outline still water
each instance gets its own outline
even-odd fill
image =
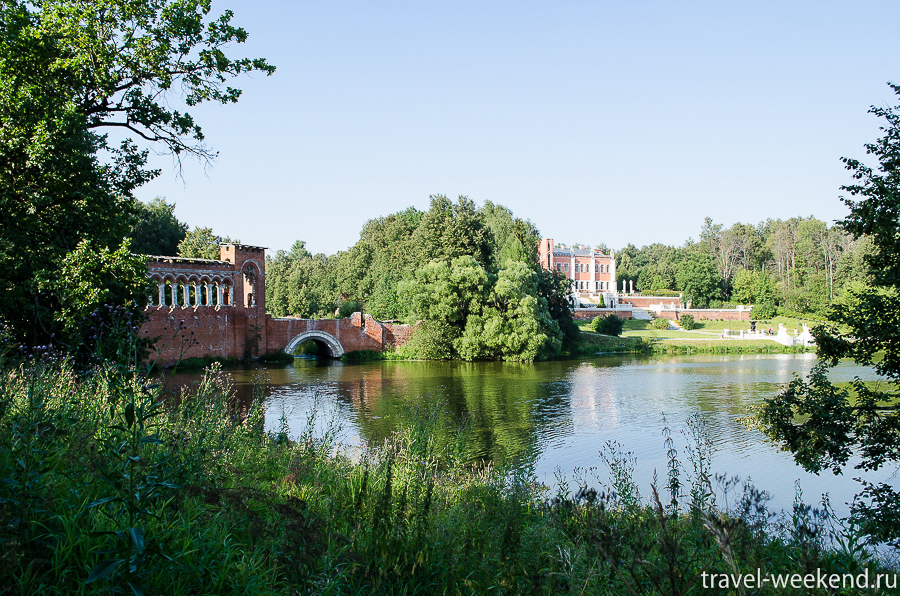
[[[355,364],[323,360],[297,360],[290,366],[231,371],[240,395],[247,396],[254,381],[266,383],[266,426],[273,431],[285,424],[294,435],[306,427],[313,411],[318,432],[335,425],[342,443],[352,446],[379,439],[423,409],[440,412],[444,422],[439,431],[461,446],[467,458],[506,463],[532,452],[537,480],[553,486],[559,471],[571,479],[576,468],[595,468],[602,482],[607,474],[598,454],[608,441],[615,441],[637,458],[636,475],[642,495],[648,495],[655,470],[664,485],[667,461],[662,432],[667,424],[678,451],[678,459],[691,471],[685,447],[694,442],[688,438],[688,419],[693,416],[703,419],[713,451],[712,471],[751,480],[770,493],[774,509],[790,508],[798,480],[806,502],[816,502],[827,491],[838,513],[847,513],[847,503],[859,489],[855,476],[899,486],[900,476],[895,468],[867,474],[850,468],[843,476],[807,474],[755,431],[748,431],[738,420],[749,407],[776,393],[796,375],[806,375],[816,361],[813,354],[784,355],[614,356],[527,364],[395,361]],[[843,363],[829,374],[833,382],[876,378],[873,371]]]

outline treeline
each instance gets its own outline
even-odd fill
[[[481,208],[463,196],[457,202],[435,195],[427,212],[412,208],[366,222],[355,245],[333,255],[311,254],[303,240],[267,259],[266,306],[273,315],[318,318],[344,316],[361,309],[378,319],[425,323],[410,355],[437,358],[478,358],[531,359],[552,355],[567,347],[576,333],[566,306],[569,300],[565,280],[542,271],[537,262],[536,247],[541,237],[533,223],[516,218],[509,209],[488,201]],[[765,319],[779,313],[821,316],[828,306],[868,281],[864,257],[873,250],[869,238],[855,239],[841,228],[812,217],[784,219],[770,219],[755,225],[736,223],[728,229],[706,217],[698,241],[690,239],[679,247],[657,243],[639,248],[629,244],[616,252],[618,288],[630,281],[642,294],[684,294],[684,301],[700,308],[752,304],[758,316]],[[140,215],[131,235],[134,252],[218,259],[218,242],[229,241],[204,227],[191,230],[174,216],[174,206],[158,199],[136,207]]]
[[[813,217],[798,218],[770,220],[754,225],[736,223],[728,229],[706,217],[698,241],[689,240],[681,247],[654,244],[640,248],[630,244],[616,253],[618,282],[631,281],[636,289],[646,294],[683,292],[685,301],[696,307],[717,307],[733,304],[754,304],[757,313],[770,317],[777,310],[801,314],[821,314],[829,304],[840,299],[852,286],[865,284],[867,275],[863,257],[873,249],[869,238],[854,239],[838,225],[831,226]]]
[[[432,358],[530,360],[555,356],[577,333],[568,308],[568,287],[564,277],[540,269],[535,252],[541,236],[532,223],[515,217],[509,209],[489,202],[480,207],[464,196],[454,202],[441,195],[433,196],[428,211],[410,209],[366,222],[355,246],[334,255],[310,254],[303,242],[297,241],[290,251],[281,251],[267,259],[266,301],[268,310],[275,316],[332,317],[362,310],[381,320],[397,320],[422,323],[412,342],[405,348],[410,356]]]

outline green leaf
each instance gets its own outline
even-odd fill
[[[135,409],[133,403],[130,403],[125,406],[124,414],[127,425],[129,428],[133,426],[135,419]]]
[[[109,497],[96,500],[86,505],[85,509],[89,509],[106,503],[115,502],[122,502],[122,499],[119,497]]]
[[[137,553],[139,554],[143,552],[145,543],[144,538],[143,530],[140,528],[129,528],[128,533],[132,546]]]
[[[107,559],[102,561],[92,569],[92,570],[84,584],[89,584],[104,578],[113,573],[125,560],[123,559]]]

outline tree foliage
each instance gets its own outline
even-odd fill
[[[738,222],[727,228],[707,217],[702,225],[699,242],[688,240],[683,246],[675,247],[657,243],[638,248],[630,244],[617,252],[617,285],[630,280],[641,293],[665,295],[671,290],[689,295],[695,305],[720,306],[727,302],[749,304],[771,310],[777,307],[796,313],[823,314],[829,303],[838,299],[851,284],[865,279],[866,271],[862,262],[871,245],[865,236],[855,238],[841,225],[830,225],[813,217],[784,219],[770,219],[755,226]]]
[[[156,197],[147,204],[135,200],[134,205],[137,216],[129,236],[131,240],[131,249],[135,254],[166,256],[177,256],[179,245],[185,238],[188,230],[188,225],[178,220],[174,214],[175,204],[170,204],[160,197]]]
[[[198,227],[187,232],[177,247],[179,257],[215,260],[220,259],[220,244],[225,243],[240,243],[240,240],[233,240],[229,237],[222,237],[214,234],[211,228]]]
[[[874,249],[865,256],[871,284],[855,284],[841,302],[828,310],[829,324],[814,329],[818,347],[819,362],[807,380],[795,379],[784,392],[766,403],[759,413],[759,423],[764,432],[794,454],[795,460],[808,470],[816,472],[827,468],[839,474],[854,453],[861,459],[856,468],[866,471],[900,463],[900,342],[900,220],[900,108],[871,107],[870,112],[883,119],[882,136],[877,142],[866,145],[867,153],[877,160],[875,168],[855,159],[843,159],[856,182],[842,188],[851,196],[843,199],[851,211],[841,225],[857,239],[868,237]],[[887,484],[872,484],[864,481],[864,489],[852,510],[862,527],[874,541],[888,541],[900,548],[900,493]],[[872,367],[887,380],[874,386],[856,380],[852,385],[854,396],[846,389],[835,387],[826,376],[827,369],[843,358],[851,358],[858,364]],[[890,86],[900,96],[900,86]]]
[[[480,207],[464,196],[453,202],[441,195],[434,195],[427,212],[410,209],[366,222],[358,242],[348,250],[331,256],[321,255],[311,256],[308,251],[281,251],[267,261],[267,305],[275,316],[296,315],[307,317],[331,316],[341,304],[360,302],[366,312],[381,320],[405,320],[420,324],[406,351],[422,358],[439,358],[530,360],[551,356],[573,341],[579,331],[572,320],[568,280],[558,274],[542,270],[537,263],[537,247],[540,235],[532,223],[515,217],[508,208],[488,202]]]
[[[54,338],[56,344],[84,360],[141,361],[145,355],[146,342],[134,339],[143,320],[143,309],[149,298],[149,281],[144,257],[132,254],[127,242],[115,250],[93,245],[88,241],[82,241],[72,252],[68,253],[61,264],[59,276],[44,280],[44,287],[60,298],[61,306],[54,314],[54,327],[59,332]]]
[[[621,334],[624,327],[624,320],[616,315],[611,313],[604,316],[596,316],[591,322],[590,327],[592,331],[606,335],[617,336]]]
[[[202,0],[100,0],[93,2],[39,0],[30,2],[11,0],[0,5],[0,255],[0,288],[4,293],[0,319],[15,340],[28,345],[43,344],[69,333],[58,315],[65,306],[62,263],[83,261],[74,251],[86,240],[94,250],[118,251],[138,216],[131,191],[159,173],[145,168],[147,153],[128,138],[114,145],[103,131],[117,130],[142,142],[161,145],[177,155],[187,153],[207,158],[213,155],[205,146],[201,129],[180,105],[195,106],[208,100],[227,104],[237,100],[241,91],[225,85],[232,76],[255,69],[269,74],[273,68],[262,60],[229,59],[224,52],[225,45],[246,40],[246,32],[230,25],[230,12],[209,21],[210,2]],[[108,274],[94,280],[105,289],[125,282]]]

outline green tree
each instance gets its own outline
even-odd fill
[[[188,225],[178,220],[174,214],[175,204],[168,204],[162,197],[156,197],[147,204],[135,200],[134,204],[137,218],[129,235],[131,242],[131,248],[134,253],[146,255],[177,256],[179,245],[186,235],[188,229]]]
[[[431,199],[430,209],[426,212],[417,226],[412,240],[417,250],[420,264],[434,259],[449,260],[469,254],[483,267],[490,267],[492,263],[492,250],[496,240],[484,221],[484,215],[476,209],[474,202],[461,195],[455,204],[444,195],[433,195]]]
[[[136,333],[143,319],[141,311],[149,300],[149,284],[144,256],[133,255],[127,242],[114,251],[104,247],[93,246],[89,241],[83,241],[72,252],[68,253],[61,264],[60,275],[44,281],[43,286],[61,298],[61,306],[54,314],[55,327],[58,331],[54,341],[82,360],[106,360],[140,362],[146,355],[146,340],[137,340]],[[108,283],[112,279],[119,283]]]
[[[195,106],[205,101],[236,102],[241,92],[225,84],[235,75],[254,70],[270,73],[273,69],[263,60],[229,59],[223,51],[228,44],[246,40],[246,32],[230,24],[231,12],[210,21],[208,0],[99,0],[91,2],[37,0],[32,2],[9,0],[0,6],[0,254],[0,288],[4,293],[0,321],[16,341],[32,345],[46,343],[63,331],[57,314],[63,306],[62,262],[78,262],[73,253],[83,240],[96,250],[119,250],[136,214],[132,191],[159,173],[145,168],[147,152],[128,139],[113,147],[101,131],[115,129],[149,144],[161,145],[177,156],[187,153],[208,159],[213,156],[193,118],[177,105]],[[104,277],[94,280],[103,287],[122,284],[124,280]]]
[[[684,293],[684,301],[689,302],[695,307],[706,308],[711,301],[723,299],[720,278],[711,259],[708,255],[701,253],[694,253],[679,265],[676,275],[678,290]]]
[[[539,273],[525,263],[512,261],[495,276],[491,275],[471,256],[466,255],[448,262],[435,260],[416,271],[414,278],[400,283],[400,292],[409,299],[410,322],[420,322],[420,329],[414,333],[408,351],[421,357],[436,358],[460,358],[465,360],[494,359],[529,361],[554,355],[560,351],[562,336],[558,323],[552,317],[546,300],[538,294]]]
[[[591,322],[590,327],[592,331],[606,335],[619,336],[624,328],[624,320],[616,315],[611,313],[607,315],[595,317]]]
[[[457,348],[462,346],[464,357],[470,360],[486,356],[480,348],[476,346],[473,338],[466,339],[461,346],[456,342],[464,335],[470,315],[479,316],[490,288],[487,272],[472,256],[465,255],[449,261],[434,260],[417,270],[414,278],[400,283],[400,293],[408,299],[409,322],[426,322],[425,327],[415,333],[414,337],[420,333],[428,338],[426,343],[419,338],[420,347],[414,342],[412,349],[424,350],[423,357],[457,357]]]
[[[500,271],[487,300],[480,312],[469,316],[462,336],[455,343],[456,352],[465,360],[485,358],[528,362],[558,354],[561,346],[561,334],[558,323],[551,317],[545,300],[537,295],[538,274],[523,262],[513,261]]]
[[[540,268],[538,272],[538,280],[537,289],[538,295],[546,302],[549,315],[558,324],[561,335],[561,350],[569,350],[577,344],[580,331],[573,317],[571,307],[573,303],[571,282],[560,272]]]
[[[855,159],[842,159],[857,182],[841,188],[851,196],[843,199],[851,213],[841,224],[854,238],[870,237],[874,250],[866,256],[872,285],[850,289],[844,303],[828,309],[829,324],[815,328],[819,360],[808,379],[796,379],[778,396],[766,402],[759,412],[757,420],[761,429],[784,448],[793,452],[795,460],[806,469],[815,472],[828,468],[839,474],[854,452],[861,459],[856,468],[866,471],[896,465],[900,460],[900,349],[900,241],[900,141],[900,108],[871,107],[870,112],[883,119],[882,136],[877,142],[866,145],[867,152],[877,160],[878,166],[873,168]],[[873,541],[887,541],[900,549],[900,493],[888,484],[863,482],[863,491],[852,507],[853,515]],[[872,367],[887,380],[875,386],[856,380],[853,384],[854,399],[847,389],[835,387],[825,373],[842,358],[851,358],[858,364]],[[900,86],[890,84],[895,93],[900,95]]]
[[[733,300],[739,303],[749,305],[754,304],[773,303],[775,296],[775,290],[772,278],[766,273],[762,271],[756,271],[748,269],[740,269],[733,278],[732,293]]]
[[[225,243],[239,243],[239,240],[232,240],[228,237],[223,237],[213,234],[212,229],[208,228],[197,227],[192,230],[188,231],[183,239],[178,245],[178,256],[186,258],[193,258],[215,260],[220,259],[220,244]]]

